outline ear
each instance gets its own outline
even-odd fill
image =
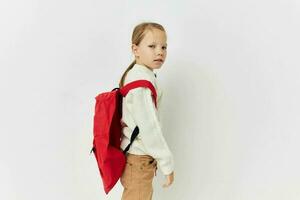
[[[139,56],[139,48],[136,44],[132,44],[131,48],[132,46],[132,52],[136,57]]]

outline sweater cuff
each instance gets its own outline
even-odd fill
[[[172,157],[170,161],[171,162],[165,163],[163,164],[158,162],[159,167],[163,174],[166,175],[167,175],[171,174],[174,170],[174,162]]]

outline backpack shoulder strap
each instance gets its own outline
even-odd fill
[[[138,81],[133,81],[127,84],[123,87],[120,90],[120,92],[124,98],[130,90],[133,89],[140,87],[146,87],[150,89],[152,93],[152,95],[155,101],[155,105],[157,108],[157,101],[156,103],[157,95],[155,88],[151,82],[147,80],[136,80]]]

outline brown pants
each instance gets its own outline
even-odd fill
[[[157,161],[149,155],[136,155],[127,153],[127,157],[126,166],[120,180],[121,183],[124,188],[122,196],[122,200],[152,200],[153,190],[152,183],[154,175],[156,175],[157,165]]]

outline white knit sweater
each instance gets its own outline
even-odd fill
[[[157,161],[158,167],[164,175],[170,174],[174,169],[174,165],[173,156],[164,138],[161,126],[159,109],[161,104],[162,91],[158,84],[155,73],[144,65],[135,64],[133,68],[128,72],[124,81],[124,85],[133,81],[143,79],[152,82],[157,92],[157,110],[152,98],[150,89],[143,87],[137,88],[130,90],[125,98],[123,96],[122,113],[122,122],[128,126],[123,128],[123,135],[121,145],[123,151],[130,142],[130,138],[133,131],[137,125],[139,128],[139,133],[128,151],[128,153],[139,155],[150,155]]]

